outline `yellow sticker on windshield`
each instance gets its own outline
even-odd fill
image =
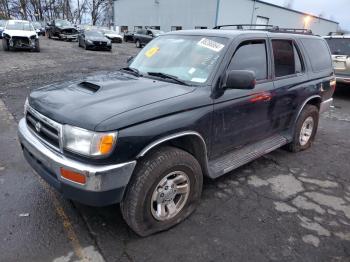
[[[159,47],[153,47],[151,48],[147,51],[145,52],[145,56],[149,58],[153,57],[160,49]]]

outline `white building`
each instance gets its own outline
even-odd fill
[[[324,35],[338,30],[338,23],[327,19],[268,3],[258,0],[114,0],[114,24],[120,26],[123,32],[125,30],[133,31],[138,28],[147,26],[151,26],[166,31],[184,29],[207,28],[211,28],[216,25],[229,24],[267,24],[281,27],[290,28],[311,29],[315,34]]]

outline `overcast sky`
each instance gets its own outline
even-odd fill
[[[292,2],[292,9],[308,13],[315,15],[319,15],[322,14],[325,18],[334,20],[340,23],[340,27],[345,29],[350,30],[350,0],[293,0],[264,0],[265,2],[269,2],[275,4],[284,6],[288,2]]]

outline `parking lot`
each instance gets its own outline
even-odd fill
[[[110,72],[125,66],[127,58],[139,52],[133,43],[113,44],[112,52],[87,51],[78,47],[78,43],[50,40],[41,38],[41,53],[27,52],[5,52],[0,50],[0,199],[0,261],[233,261],[349,261],[350,249],[350,87],[338,86],[333,109],[322,115],[316,141],[310,150],[295,154],[282,150],[277,150],[214,181],[205,179],[201,205],[191,217],[171,230],[141,239],[129,229],[123,220],[118,205],[102,208],[89,207],[64,199],[35,174],[23,158],[16,136],[16,125],[23,115],[23,105],[26,97],[31,90],[51,83],[74,80],[88,76]]]

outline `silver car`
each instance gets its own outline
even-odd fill
[[[348,35],[339,35],[329,36],[325,37],[325,38],[328,43],[332,53],[333,63],[335,71],[336,77],[337,82],[340,83],[350,84],[350,34]]]

